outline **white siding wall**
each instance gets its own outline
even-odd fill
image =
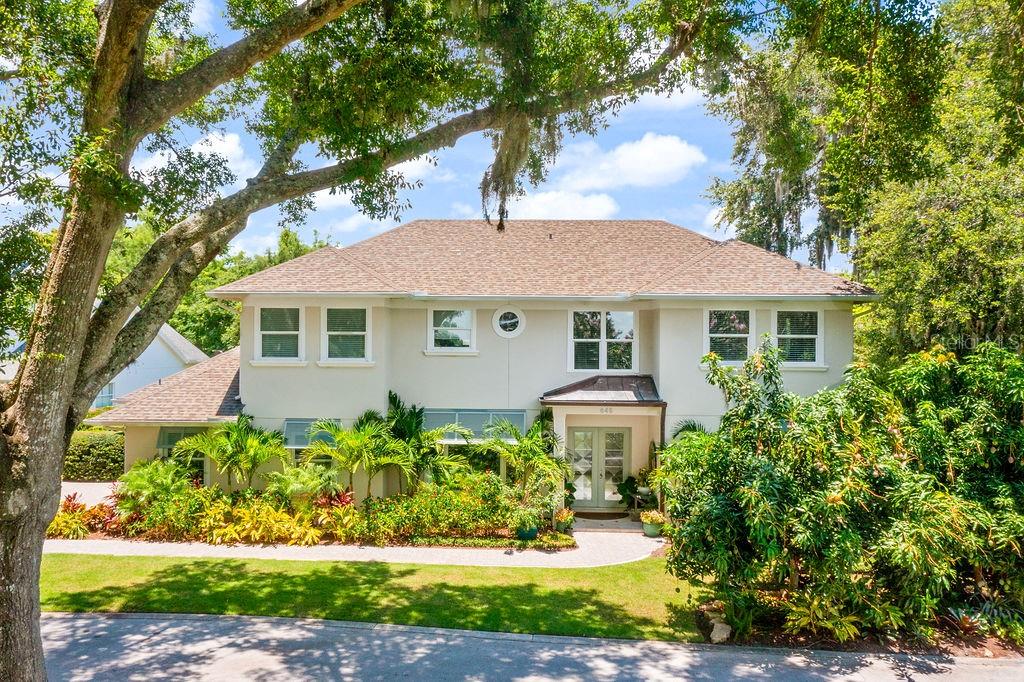
[[[183,370],[187,366],[158,336],[140,355],[137,360],[120,372],[114,379],[114,399],[119,398],[137,389]]]
[[[265,425],[280,429],[284,418],[332,417],[350,421],[367,409],[385,410],[388,390],[394,390],[406,401],[433,408],[528,409],[528,422],[540,407],[537,399],[543,392],[584,378],[592,373],[568,371],[568,309],[604,307],[583,303],[573,306],[524,302],[512,302],[526,313],[525,332],[513,339],[500,338],[492,331],[491,320],[496,304],[446,303],[378,302],[372,308],[372,367],[319,367],[320,356],[320,307],[371,304],[320,298],[246,301],[241,320],[241,397],[247,411]],[[724,407],[719,390],[708,385],[699,361],[704,352],[704,308],[754,308],[755,337],[770,332],[773,303],[717,302],[641,306],[636,319],[639,372],[653,374],[668,406],[667,428],[680,419],[693,418],[715,427]],[[305,307],[305,365],[282,367],[254,366],[254,303],[278,306],[301,305]],[[852,355],[852,316],[849,304],[809,304],[804,308],[824,307],[824,368],[784,370],[787,388],[805,395],[840,382]],[[429,307],[476,308],[477,355],[432,357],[423,353],[427,345],[427,316]]]

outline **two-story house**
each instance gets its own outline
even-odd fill
[[[614,487],[628,474],[648,465],[651,443],[661,444],[674,423],[689,418],[714,428],[725,407],[718,389],[707,385],[701,357],[711,350],[728,362],[741,363],[767,333],[783,349],[786,387],[803,395],[840,381],[853,353],[853,304],[873,298],[867,287],[738,241],[718,241],[662,221],[510,221],[502,233],[483,221],[420,220],[345,248],[327,247],[211,291],[209,295],[241,303],[241,346],[139,392],[93,422],[124,426],[128,464],[170,448],[178,437],[245,412],[261,425],[284,431],[288,446],[298,451],[308,443],[307,426],[316,418],[337,418],[348,424],[367,409],[385,410],[389,390],[427,409],[428,426],[457,422],[479,433],[495,418],[509,419],[526,429],[544,405],[552,408],[555,428],[574,467],[578,508],[604,508],[620,503]],[[396,477],[381,477],[375,494],[397,491]]]

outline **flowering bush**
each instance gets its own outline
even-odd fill
[[[646,510],[640,513],[641,522],[645,524],[662,525],[666,523],[667,521],[666,517],[660,512],[656,510]]]

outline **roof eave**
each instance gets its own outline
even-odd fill
[[[247,296],[295,296],[353,298],[403,298],[411,300],[436,301],[457,300],[490,301],[498,302],[513,299],[521,300],[566,301],[586,300],[616,302],[647,300],[690,300],[709,299],[752,300],[775,300],[871,302],[879,298],[877,294],[767,294],[709,293],[645,293],[602,295],[577,294],[571,295],[491,294],[433,294],[418,292],[364,292],[342,291],[236,291],[214,290],[207,294],[217,299],[238,300]]]
[[[83,420],[83,424],[108,427],[117,426],[205,426],[218,424],[237,420],[237,416],[227,416],[225,417],[209,418],[205,420],[176,420],[172,419],[162,420],[155,420],[151,419],[141,420],[122,419],[112,420],[88,419]]]

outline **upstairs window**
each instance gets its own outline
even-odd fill
[[[301,356],[301,322],[302,314],[300,308],[258,308],[258,334],[259,354],[261,359],[271,359],[298,360]]]
[[[571,368],[575,371],[632,371],[635,365],[634,352],[635,329],[634,324],[634,313],[630,311],[572,311],[571,316]]]
[[[708,310],[706,327],[707,333],[707,351],[714,353],[725,362],[741,362],[747,359],[752,343],[751,310]]]
[[[471,351],[475,348],[474,325],[474,311],[469,309],[439,309],[430,311],[429,350],[446,351]]]
[[[820,362],[820,348],[821,335],[820,313],[816,311],[802,311],[780,310],[775,313],[775,330],[777,344],[782,354],[783,361],[789,363],[816,364]]]
[[[324,360],[357,361],[368,360],[370,356],[368,339],[369,319],[368,310],[364,308],[326,308],[324,317],[325,351]]]

